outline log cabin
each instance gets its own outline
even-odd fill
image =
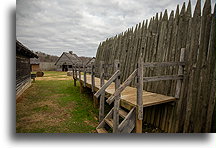
[[[38,58],[38,56],[31,51],[25,46],[17,40],[16,41],[16,100],[31,84],[31,73],[30,58]]]

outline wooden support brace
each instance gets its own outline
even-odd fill
[[[143,112],[143,101],[142,97],[143,93],[143,61],[142,54],[139,58],[137,66],[138,71],[137,74],[137,108],[136,115],[137,113],[136,122],[136,133],[142,133],[142,128]]]
[[[86,87],[86,65],[83,65],[84,71],[84,87]]]
[[[179,99],[180,95],[181,86],[182,86],[183,79],[179,79],[181,80],[177,80],[176,88],[175,97],[175,98]],[[181,48],[180,58],[180,62],[183,62],[184,60],[185,52],[185,48]],[[180,65],[178,71],[178,76],[180,76],[184,74],[184,65]]]
[[[114,101],[115,97],[120,95],[121,92],[128,86],[129,86],[133,79],[137,74],[137,69],[135,69],[135,70],[124,82],[115,92],[115,93],[110,96],[107,100],[106,102],[110,104]]]
[[[113,133],[119,133],[118,127],[119,125],[119,116],[120,100],[120,95],[119,95],[115,97],[114,107],[113,122]],[[115,81],[115,90],[117,90],[120,86],[120,76],[118,76]],[[120,65],[118,60],[115,60],[115,71],[119,70],[120,69]]]
[[[94,65],[92,65],[91,70],[91,85],[92,83],[91,87],[93,93],[94,92],[95,84],[95,76],[94,69]]]
[[[105,91],[103,91],[100,96],[100,100],[99,113],[99,121],[101,122],[103,120],[104,116],[104,110],[105,96]],[[101,61],[100,66],[101,73],[100,78],[100,86],[102,87],[103,86],[105,81],[104,78],[104,63],[105,62]]]

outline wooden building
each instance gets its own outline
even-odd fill
[[[38,56],[32,52],[30,50],[17,40],[16,41],[16,98],[18,98],[31,84],[31,71],[30,62],[30,58],[38,58]]]
[[[57,71],[72,71],[72,67],[76,65],[82,66],[82,62],[76,54],[75,54],[71,51],[68,52],[70,53],[64,52],[63,52],[61,56],[58,59],[55,64],[57,67]]]
[[[40,71],[40,62],[38,58],[30,58],[31,71],[34,72]]]

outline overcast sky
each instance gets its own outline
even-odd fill
[[[181,8],[183,1],[181,0],[17,0],[16,19],[16,31],[17,39],[25,45],[31,50],[44,52],[48,54],[60,56],[64,52],[72,51],[79,56],[88,56],[92,57],[96,55],[97,48],[100,42],[109,37],[111,37],[124,31],[145,19],[149,19],[158,12],[168,9],[169,12],[176,9],[177,4],[179,4]],[[195,6],[196,0],[192,0],[192,9]]]

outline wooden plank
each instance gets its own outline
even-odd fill
[[[105,128],[99,128],[97,129],[96,129],[98,133],[108,133]]]
[[[105,91],[106,88],[109,87],[109,86],[112,82],[116,80],[116,78],[120,75],[120,71],[118,69],[109,80],[93,95],[98,98],[101,94],[104,90]]]
[[[113,127],[113,119],[109,118],[105,118],[104,120],[112,129]]]
[[[119,132],[122,133],[130,133],[133,129],[135,126],[135,116],[136,112],[135,107],[133,107],[122,122],[121,123],[118,128],[119,128]]]
[[[105,96],[105,91],[102,91],[101,96],[100,94],[100,99],[99,114],[99,121],[101,122],[104,118],[104,110]],[[104,84],[105,83],[104,78],[104,63],[105,62],[101,61],[101,73],[100,82],[100,86],[101,88]]]
[[[161,76],[147,77],[142,78],[144,79],[143,82],[150,82],[155,81],[170,80],[182,80],[183,79],[183,75],[168,75],[164,76]]]
[[[175,66],[181,66],[185,65],[185,62],[147,62],[142,65],[145,67],[160,67]]]
[[[124,119],[127,115],[128,113],[122,109],[119,110],[119,115]]]
[[[106,102],[110,104],[114,101],[115,97],[119,96],[122,91],[128,86],[129,86],[132,81],[137,74],[137,68],[124,82],[119,88],[118,87],[114,94],[111,95],[106,101]]]
[[[113,108],[112,108],[105,117],[104,119],[111,118],[113,114]],[[105,124],[105,121],[103,119],[96,128],[96,129],[103,128]]]

